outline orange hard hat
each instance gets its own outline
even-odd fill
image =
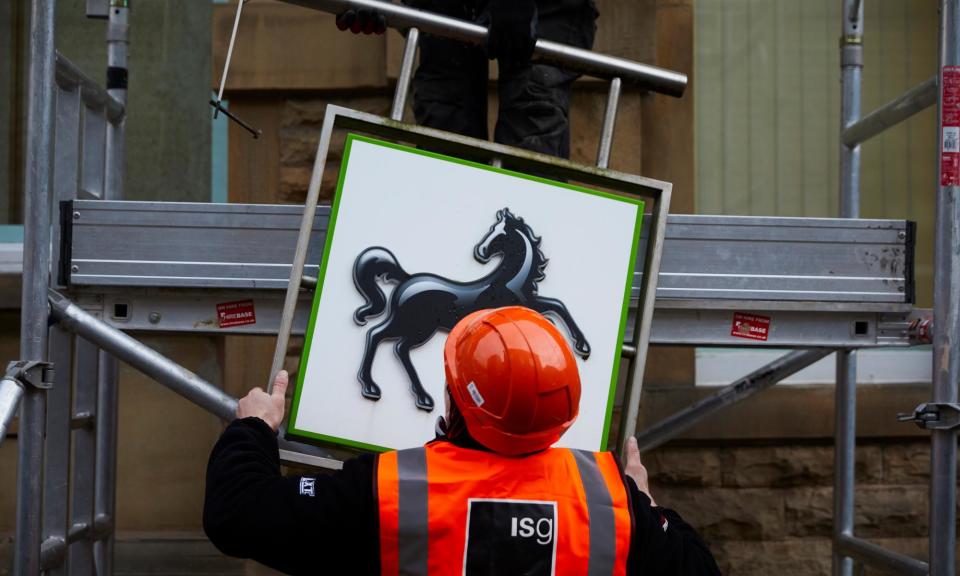
[[[451,331],[445,344],[444,359],[447,384],[451,398],[462,415],[468,432],[480,444],[500,454],[519,455],[546,449],[556,442],[572,424],[578,415],[581,387],[577,365],[565,338],[551,322],[535,311],[522,307],[514,306],[475,312],[462,319]]]

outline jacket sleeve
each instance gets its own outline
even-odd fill
[[[648,576],[720,576],[720,571],[708,547],[692,527],[683,520],[680,515],[671,509],[651,506],[651,499],[640,491],[632,478],[626,477],[634,519],[629,566],[629,574]]]
[[[220,551],[230,556],[252,559],[278,570],[292,574],[340,573],[346,568],[351,573],[375,573],[379,572],[377,519],[373,488],[374,456],[365,456],[347,461],[341,471],[326,475],[286,477],[281,475],[276,436],[266,423],[256,417],[233,421],[225,430],[212,451],[208,464],[203,523],[206,534]],[[339,565],[346,559],[350,560],[350,566]]]

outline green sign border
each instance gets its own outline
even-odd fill
[[[637,248],[639,243],[645,204],[642,199],[605,192],[522,173],[368,137],[348,132],[338,182],[333,201],[318,278],[299,368],[290,417],[288,421],[287,432],[290,436],[315,440],[344,447],[380,452],[392,450],[385,447],[299,429],[295,425],[298,414],[302,387],[316,323],[316,319],[326,273],[326,267],[335,237],[335,230],[342,192],[353,142],[358,141],[476,168],[624,202],[637,206],[637,216],[634,229],[634,236],[628,266],[622,306],[619,331],[610,383],[600,451],[607,447],[621,357],[621,352],[627,320]]]

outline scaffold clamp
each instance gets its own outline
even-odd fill
[[[30,386],[42,390],[51,389],[53,386],[55,375],[53,364],[49,362],[37,361],[13,361],[8,364],[5,372],[4,379],[12,379],[24,386]]]
[[[922,429],[952,430],[960,428],[960,404],[950,403],[925,403],[920,405],[911,413],[899,413],[897,419],[901,422],[914,422]]]

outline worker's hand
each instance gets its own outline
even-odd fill
[[[347,10],[343,12],[336,17],[336,24],[339,30],[343,31],[348,30],[355,34],[374,34],[381,35],[386,31],[387,27],[386,19],[384,15],[378,11],[366,9],[358,10]]]
[[[287,371],[281,369],[276,376],[271,395],[258,387],[253,389],[243,398],[238,402],[237,418],[258,417],[270,426],[274,431],[278,430],[284,415],[284,401],[289,379]]]
[[[635,481],[640,491],[647,495],[651,501],[651,506],[657,506],[649,489],[648,473],[644,465],[642,464],[637,442],[635,436],[628,439],[626,460],[626,464],[624,470],[625,474]]]
[[[497,59],[502,66],[523,66],[528,64],[533,53],[537,38],[537,10],[535,0],[491,0],[489,12],[481,17],[480,23],[487,25],[489,30],[486,43],[487,56],[491,59]]]

